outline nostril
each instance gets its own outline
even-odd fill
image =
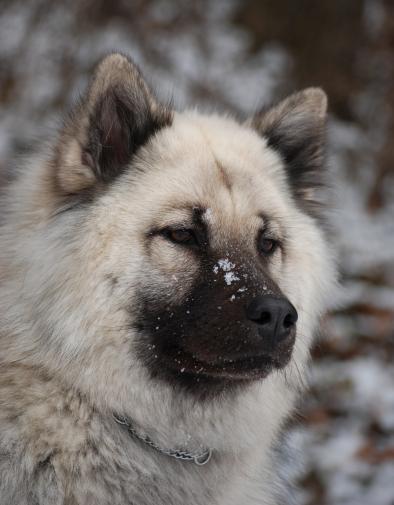
[[[298,314],[294,306],[292,306],[289,302],[286,312],[287,312],[283,320],[283,327],[287,330],[288,330],[295,325],[298,319]]]
[[[285,317],[283,323],[283,325],[285,329],[289,329],[291,327],[295,324],[295,319],[292,314],[288,313]]]
[[[270,323],[272,319],[271,313],[266,311],[267,312],[262,312],[259,319],[255,322],[257,322],[262,325]]]

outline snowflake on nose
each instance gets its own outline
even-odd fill
[[[239,281],[240,279],[233,270],[234,270],[235,266],[235,264],[231,262],[228,258],[226,258],[218,260],[217,264],[215,264],[213,268],[213,272],[217,275],[220,268],[224,273],[224,279],[227,285],[229,286],[234,282]]]

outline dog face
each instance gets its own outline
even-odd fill
[[[322,281],[313,278],[321,269],[321,258],[327,258],[317,250],[324,242],[313,219],[299,209],[287,181],[283,163],[279,155],[269,148],[258,133],[225,119],[190,115],[174,116],[171,127],[159,133],[144,154],[144,166],[140,166],[138,180],[133,179],[141,213],[134,217],[139,224],[139,243],[145,243],[139,255],[145,257],[137,276],[129,275],[136,285],[136,303],[131,310],[135,354],[149,369],[152,376],[182,383],[192,391],[200,385],[212,391],[230,383],[240,385],[249,380],[262,379],[275,370],[280,370],[288,364],[297,338],[301,340],[299,347],[303,350],[309,346],[310,325],[316,324],[309,308],[315,309]],[[144,200],[150,192],[149,205]]]
[[[35,172],[29,214],[36,232],[23,261],[28,265],[23,283],[31,313],[40,326],[42,361],[63,369],[78,369],[79,380],[99,393],[97,384],[110,395],[125,398],[140,387],[141,377],[155,388],[159,382],[186,389],[188,394],[198,391],[222,392],[226,387],[264,380],[274,372],[288,371],[290,378],[304,365],[315,326],[335,277],[332,259],[316,218],[317,190],[321,180],[323,134],[327,103],[323,92],[314,88],[294,95],[243,124],[231,119],[192,112],[175,113],[157,102],[134,65],[125,57],[116,53],[105,58],[98,66],[86,95],[65,122],[51,160]]]
[[[186,118],[174,118],[172,126],[157,143],[158,155],[162,161],[161,167],[170,179],[162,185],[149,206],[149,215],[153,217],[140,232],[145,242],[144,263],[137,291],[137,308],[133,308],[133,327],[136,333],[135,350],[155,377],[174,380],[195,388],[196,380],[205,386],[208,378],[212,389],[213,384],[263,378],[275,368],[283,368],[289,361],[296,336],[297,311],[279,284],[281,267],[285,255],[286,223],[281,221],[281,212],[288,213],[284,200],[278,204],[278,189],[270,178],[264,181],[262,161],[273,165],[278,161],[260,151],[261,141],[257,134],[227,121],[192,115]],[[154,181],[160,172],[147,173],[144,188],[157,186]],[[256,148],[256,156],[245,158],[244,144]],[[173,146],[166,154],[159,154],[163,145]],[[206,137],[216,139],[215,145],[207,143]],[[222,137],[217,136],[217,131],[223,131]],[[252,183],[256,176],[261,182]],[[146,189],[136,191],[142,195]],[[282,185],[278,176],[276,183]]]

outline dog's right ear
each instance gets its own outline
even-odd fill
[[[123,54],[113,53],[102,59],[97,65],[91,82],[86,93],[71,112],[66,120],[55,149],[55,179],[57,189],[64,195],[74,195],[90,188],[108,183],[127,168],[133,155],[153,135],[162,128],[171,124],[172,118],[171,111],[164,106],[160,105],[148,87],[136,65]]]

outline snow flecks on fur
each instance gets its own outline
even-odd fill
[[[240,278],[233,272],[226,272],[224,276],[225,281],[227,285],[231,285],[232,283],[240,280]]]
[[[240,277],[234,272],[236,265],[227,258],[217,260],[219,261],[214,265],[213,270],[214,274],[217,275],[221,269],[224,273],[224,279],[225,283],[229,286],[233,283],[239,281]]]

